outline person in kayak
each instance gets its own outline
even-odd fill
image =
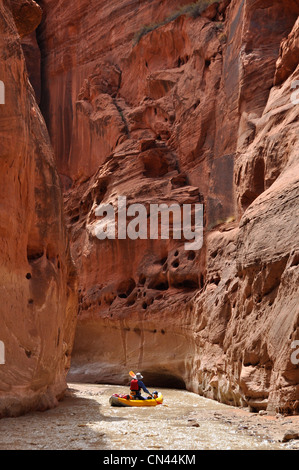
[[[145,400],[146,398],[141,395],[141,390],[142,390],[146,393],[152,397],[152,395],[147,389],[142,381],[143,377],[139,372],[135,374],[135,378],[132,379],[130,385],[130,395],[135,399],[141,400]]]

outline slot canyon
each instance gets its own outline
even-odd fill
[[[298,0],[231,0],[192,2],[188,0],[78,0],[72,3],[60,0],[3,0],[0,5],[0,79],[5,85],[5,104],[0,104],[0,175],[1,298],[0,339],[5,347],[5,364],[0,364],[0,417],[18,416],[29,411],[55,408],[70,383],[128,385],[130,370],[142,372],[147,386],[184,389],[215,401],[256,412],[299,414],[299,361],[292,360],[293,346],[299,339],[299,89],[299,16]],[[202,204],[204,209],[203,247],[198,250],[186,250],[182,239],[98,239],[94,232],[98,221],[95,212],[100,203],[116,205],[118,196],[125,196],[129,204],[143,204],[149,212],[150,204]]]

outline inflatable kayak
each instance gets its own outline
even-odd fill
[[[134,407],[145,407],[156,406],[163,403],[163,397],[161,393],[158,393],[157,397],[155,398],[150,398],[142,400],[135,399],[131,399],[128,395],[123,395],[115,394],[110,397],[109,402],[111,406]]]

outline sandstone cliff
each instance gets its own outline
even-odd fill
[[[0,77],[5,87],[5,104],[0,104],[0,166],[1,178],[0,201],[0,225],[1,251],[0,256],[1,288],[0,341],[4,344],[5,364],[0,364],[0,417],[17,415],[33,409],[41,410],[54,406],[66,388],[66,374],[69,368],[76,320],[76,281],[74,265],[71,260],[64,220],[60,184],[46,127],[29,82],[20,37],[31,34],[41,20],[41,9],[35,2],[27,0],[23,2],[5,1],[0,4]]]
[[[291,85],[298,77],[298,20],[299,6],[297,1],[239,0],[208,2],[198,14],[193,14],[188,1],[78,1],[72,7],[59,0],[41,0],[44,16],[38,31],[38,43],[41,51],[43,84],[41,104],[55,152],[57,165],[65,190],[65,207],[71,238],[71,248],[79,273],[79,316],[70,378],[81,380],[126,384],[128,369],[141,369],[149,383],[186,387],[205,396],[235,405],[248,405],[255,410],[266,409],[293,413],[299,410],[298,365],[291,363],[291,343],[299,338],[298,255],[298,107],[291,102]],[[204,247],[199,251],[189,252],[178,241],[132,240],[100,241],[95,236],[95,208],[100,202],[114,203],[119,195],[127,196],[129,203],[205,203]]]

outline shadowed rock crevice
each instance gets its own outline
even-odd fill
[[[180,377],[170,374],[172,373],[167,371],[143,370],[143,376],[146,377],[146,384],[150,387],[162,388],[185,389],[186,387],[184,380]]]

